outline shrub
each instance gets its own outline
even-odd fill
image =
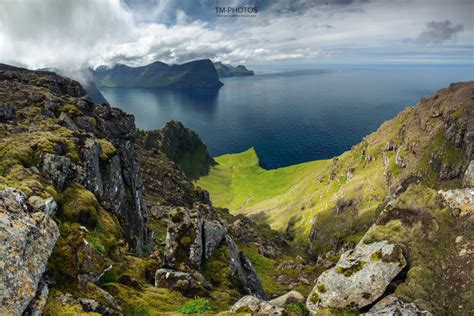
[[[184,314],[196,314],[215,311],[215,308],[210,305],[208,300],[206,299],[198,298],[200,299],[195,299],[188,302],[179,308],[179,312],[183,313]]]

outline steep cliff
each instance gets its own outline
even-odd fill
[[[96,69],[93,73],[95,81],[98,86],[113,87],[155,88],[186,89],[219,89],[223,84],[219,81],[217,73],[211,61],[207,59],[202,60],[197,60],[178,65],[168,65],[158,61],[148,65],[140,67],[131,67],[124,65],[117,65],[111,68],[103,66]]]

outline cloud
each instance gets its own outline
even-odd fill
[[[350,0],[148,0],[45,0],[39,1],[23,0],[7,1],[0,6],[0,62],[35,68],[51,67],[65,69],[72,72],[76,69],[121,63],[138,66],[158,60],[170,63],[180,63],[199,58],[209,58],[229,63],[312,63],[353,60],[360,62],[382,60],[392,51],[416,54],[430,49],[429,54],[445,54],[447,59],[454,54],[462,56],[472,56],[473,31],[474,27],[471,15],[472,1],[464,0],[453,0],[449,2],[441,0],[381,0],[374,1]],[[256,5],[260,10],[255,18],[217,18],[214,7],[218,5],[241,5]],[[456,48],[447,53],[439,48],[442,42],[457,37]],[[416,45],[416,41],[407,42],[406,38],[419,39],[431,45]],[[424,28],[424,32],[420,35],[418,31]],[[424,21],[433,21],[425,26]]]
[[[417,42],[423,44],[439,44],[453,39],[457,33],[461,32],[464,28],[462,24],[453,25],[453,24],[449,19],[444,21],[433,21],[426,23],[426,29],[417,37]]]

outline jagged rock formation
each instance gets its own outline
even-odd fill
[[[36,294],[38,284],[46,268],[47,261],[59,235],[59,231],[56,224],[43,210],[35,208],[26,202],[26,196],[20,191],[13,188],[8,188],[0,191],[0,235],[2,239],[0,245],[0,258],[2,258],[0,266],[0,282],[1,286],[0,295],[0,315],[19,315],[24,311]]]
[[[250,70],[248,70],[245,66],[241,65],[234,67],[233,66],[228,64],[224,64],[220,62],[216,62],[215,61],[214,66],[220,78],[228,77],[245,76],[252,76],[254,75],[254,71]]]
[[[169,159],[177,164],[180,168],[189,178],[194,179],[204,175],[208,174],[210,167],[216,164],[215,160],[209,154],[206,146],[195,132],[183,126],[180,122],[174,121],[170,121],[164,125],[161,129],[152,131],[140,132],[139,136],[143,138],[143,142],[145,149],[154,151],[156,153],[164,153]]]
[[[119,64],[111,68],[102,66],[93,71],[94,79],[98,86],[115,87],[163,88],[180,89],[219,89],[223,84],[219,81],[217,72],[212,63],[209,59],[193,61],[179,65],[168,65],[158,61],[148,65],[140,67],[131,67]]]

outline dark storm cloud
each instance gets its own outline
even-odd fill
[[[417,41],[422,44],[439,44],[451,40],[455,37],[457,33],[461,32],[464,28],[464,26],[460,24],[454,25],[449,19],[444,21],[433,21],[426,23],[426,29],[418,36]]]

